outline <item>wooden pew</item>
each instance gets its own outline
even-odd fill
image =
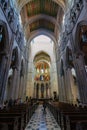
[[[35,103],[35,104],[31,106],[32,105],[27,104],[23,104],[12,106],[11,108],[7,108],[6,110],[6,108],[2,110],[0,110],[0,130],[24,130],[24,129],[29,121],[31,117],[38,105],[38,104]]]
[[[65,115],[64,128],[61,129],[68,130],[77,130],[82,129],[83,130],[87,130],[87,115]],[[84,128],[84,129],[81,128],[83,124]],[[78,124],[79,124],[79,125],[78,126]]]
[[[0,130],[19,130],[18,127],[18,116],[16,117],[17,116],[13,117],[8,117],[10,118],[6,117],[0,117]]]
[[[5,112],[7,113],[3,112],[5,113],[0,113],[0,118],[5,118],[5,117],[9,119],[10,118],[15,118],[15,116],[18,120],[18,130],[23,130],[25,128],[24,119],[24,114],[22,113],[17,113]]]
[[[53,114],[56,120],[59,124],[62,130],[80,130],[77,128],[82,127],[79,125],[79,127],[78,126],[79,123],[79,121],[81,125],[84,126],[84,129],[80,129],[82,130],[86,129],[87,130],[87,124],[86,126],[87,120],[87,108],[81,108],[73,106],[71,104],[59,102],[55,103],[54,102],[46,104],[48,105],[48,107]],[[72,127],[73,125],[74,129]],[[69,122],[71,123],[68,123]]]

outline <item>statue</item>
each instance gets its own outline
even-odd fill
[[[8,20],[10,23],[13,22],[14,16],[14,12],[13,8],[10,8],[8,14]]]

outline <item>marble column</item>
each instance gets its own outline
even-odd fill
[[[17,71],[16,79],[15,90],[15,96],[14,96],[16,100],[18,98],[19,88],[20,75],[20,71],[18,69]],[[21,99],[23,97],[23,93],[24,85],[23,79],[22,77],[22,82],[21,89],[22,87],[21,92]]]

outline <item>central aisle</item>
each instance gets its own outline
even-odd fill
[[[43,109],[42,105],[39,105],[39,106],[33,115],[25,130],[61,130],[56,121],[51,113],[48,109],[47,107],[46,110],[46,114],[43,113]]]

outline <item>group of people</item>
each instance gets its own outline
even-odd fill
[[[10,108],[15,105],[22,104],[23,103],[21,98],[15,99],[14,100],[11,98],[8,100],[4,101],[4,102],[1,106],[0,104],[0,109],[6,108]]]

